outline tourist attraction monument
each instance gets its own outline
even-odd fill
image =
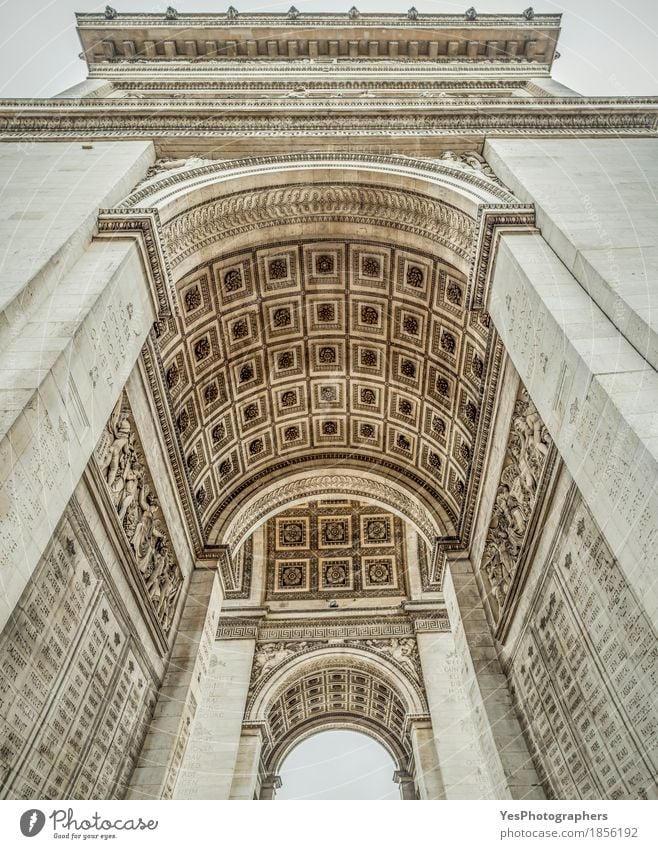
[[[551,79],[561,18],[527,9],[520,14],[364,14],[354,7],[341,14],[223,12],[131,14],[110,8],[76,18],[88,79],[54,98],[0,101],[2,275],[0,290],[0,797],[10,799],[274,799],[282,761],[302,739],[330,727],[361,731],[387,748],[402,799],[644,799],[658,797],[658,563],[658,341],[654,292],[658,283],[658,98],[586,98]]]

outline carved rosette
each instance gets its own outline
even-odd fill
[[[133,571],[151,610],[165,635],[170,632],[183,582],[183,576],[174,554],[170,538],[147,465],[127,398],[124,393],[116,404],[96,448],[95,456],[119,525],[133,557]]]
[[[501,474],[479,571],[496,625],[500,622],[528,543],[530,524],[539,507],[553,443],[525,387],[521,386],[516,400]]]

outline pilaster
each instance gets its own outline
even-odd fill
[[[414,758],[416,781],[419,795],[421,800],[439,800],[446,799],[446,793],[441,774],[431,721],[419,719],[412,721],[410,734]],[[415,794],[409,796],[410,790],[407,780],[402,777],[399,781],[401,788],[402,799],[416,798]]]
[[[257,725],[243,726],[241,735],[229,797],[232,800],[251,800],[258,798],[259,788],[259,764],[262,745],[262,728]]]
[[[201,701],[193,724],[190,730],[190,739],[175,792],[175,799],[230,799],[241,743],[242,725],[249,688],[256,639],[255,632],[253,636],[219,640],[213,646],[208,673]],[[253,761],[255,740],[245,741],[239,768],[244,768],[248,761]],[[244,790],[245,785],[240,781],[235,785],[236,792]],[[241,777],[252,774],[247,768]]]
[[[458,656],[463,689],[473,722],[472,733],[478,741],[483,756],[488,780],[495,799],[544,798],[544,792],[535,771],[512,701],[505,675],[500,664],[493,637],[486,618],[470,560],[466,557],[451,555],[444,588],[448,611],[453,625],[455,650]]]
[[[176,638],[147,737],[131,782],[128,799],[171,798],[178,779],[179,770],[189,744],[190,730],[206,687],[212,684],[213,662],[212,647],[221,605],[222,595],[218,575],[215,571],[196,570],[192,575]]]

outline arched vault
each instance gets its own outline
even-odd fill
[[[379,647],[370,649],[359,647],[312,647],[307,650],[302,643],[296,654],[269,669],[256,663],[245,718],[245,724],[258,724],[264,732],[263,762],[268,773],[276,773],[287,755],[301,740],[322,729],[340,727],[363,731],[384,745],[401,769],[406,768],[412,755],[411,721],[427,718],[427,707],[419,673],[414,668],[416,662],[411,654],[403,656],[402,663]]]
[[[398,157],[335,154],[278,157],[226,162],[195,160],[163,163],[102,223],[105,234],[148,220],[154,227],[148,258],[160,269],[163,309],[144,356],[198,558],[230,557],[251,529],[278,506],[295,501],[304,485],[373,500],[406,517],[431,544],[437,537],[452,545],[463,544],[470,522],[502,352],[482,305],[486,262],[493,232],[488,215],[510,224],[528,222],[528,214],[475,155],[427,161]]]

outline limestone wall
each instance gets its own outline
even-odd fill
[[[79,484],[47,548],[0,637],[0,798],[122,798],[142,745],[156,697],[163,661],[143,624],[123,577],[123,570],[95,511],[84,483]]]
[[[609,549],[589,509],[565,471],[559,484],[558,496],[546,527],[544,550],[539,552],[526,586],[525,596],[503,650],[515,701],[523,717],[530,747],[547,791],[555,798],[602,798],[623,799],[656,798],[658,773],[658,647],[655,630]]]

